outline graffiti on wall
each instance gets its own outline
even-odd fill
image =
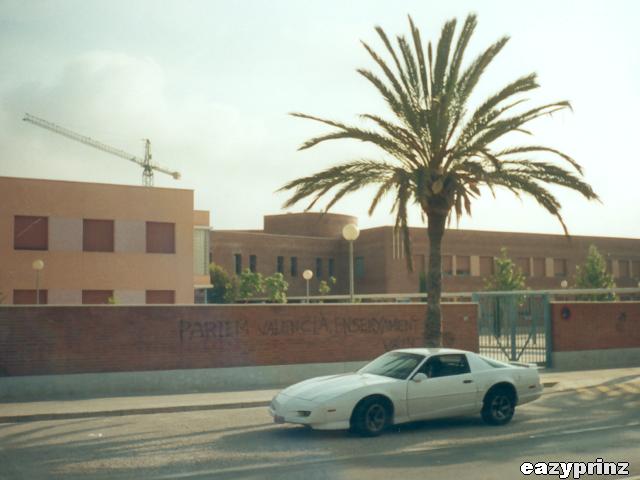
[[[402,337],[402,343],[406,345],[406,338],[414,338],[419,337],[421,329],[421,319],[417,318],[399,318],[386,316],[357,318],[353,317],[319,315],[288,319],[271,318],[267,319],[257,319],[251,322],[245,319],[228,319],[193,321],[181,319],[178,324],[180,341],[185,342],[221,338],[299,336],[322,336],[343,337],[353,335],[372,335],[397,338]]]

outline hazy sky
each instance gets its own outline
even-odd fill
[[[359,39],[381,48],[373,26],[380,25],[390,34],[408,34],[407,14],[411,14],[425,39],[437,40],[443,21],[475,11],[480,21],[466,60],[504,34],[512,37],[477,89],[479,99],[525,73],[537,71],[542,88],[531,97],[534,102],[569,99],[574,109],[534,123],[535,140],[564,150],[584,165],[586,177],[604,203],[588,202],[575,193],[558,190],[567,224],[572,234],[640,237],[640,155],[636,146],[640,105],[640,2],[636,1],[347,1],[62,1],[0,1],[0,175],[140,185],[141,170],[132,164],[20,121],[26,111],[141,156],[144,138],[151,138],[154,161],[183,173],[180,182],[157,173],[155,185],[194,189],[196,208],[210,210],[214,228],[261,228],[263,214],[278,213],[286,195],[274,193],[285,182],[346,160],[380,154],[357,142],[341,141],[300,152],[296,149],[305,139],[325,131],[321,125],[288,116],[286,112],[299,111],[356,123],[358,113],[386,113],[379,94],[354,70],[359,67],[375,68]],[[562,233],[559,223],[534,203],[503,192],[494,200],[489,194],[475,203],[473,217],[461,220],[459,228]],[[361,226],[392,224],[388,201],[370,218],[366,214],[372,193],[369,189],[339,202],[332,211],[357,215]],[[421,225],[417,206],[412,213],[412,225]]]

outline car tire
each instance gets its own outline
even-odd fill
[[[515,401],[513,393],[506,388],[495,388],[487,393],[484,400],[481,414],[482,418],[487,424],[494,425],[504,425],[510,422],[515,412]]]
[[[391,411],[387,403],[379,398],[372,397],[361,401],[355,408],[352,418],[352,430],[363,436],[373,437],[381,434],[389,424],[391,419]]]

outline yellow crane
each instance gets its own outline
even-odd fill
[[[143,185],[148,186],[153,186],[153,182],[154,170],[171,176],[176,180],[180,179],[180,173],[160,166],[151,161],[152,157],[150,149],[150,139],[144,139],[145,143],[144,158],[142,159],[128,153],[95,140],[87,136],[82,135],[48,121],[27,113],[26,113],[23,120],[30,123],[84,144],[125,159],[137,164],[143,168],[142,179]]]

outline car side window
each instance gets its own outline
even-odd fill
[[[465,354],[447,354],[430,357],[421,368],[420,372],[426,374],[428,378],[433,378],[457,375],[469,373],[470,369]]]

